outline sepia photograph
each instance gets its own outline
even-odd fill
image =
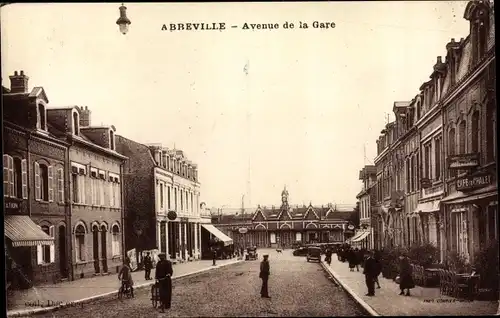
[[[379,316],[500,316],[500,299],[495,32],[494,1],[379,1],[180,2],[0,3],[1,95],[6,317],[354,317]]]

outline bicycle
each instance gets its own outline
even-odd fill
[[[124,298],[122,297],[125,296],[127,298],[134,298],[134,293],[132,287],[131,285],[130,287],[128,280],[122,280],[122,283],[119,289],[118,293],[118,297],[120,300]]]

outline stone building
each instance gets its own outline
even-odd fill
[[[376,178],[377,178],[375,165],[366,165],[359,173],[359,178],[363,183],[362,189],[356,197],[359,203],[360,223],[360,229],[356,231],[355,235],[350,241],[352,245],[358,245],[367,249],[374,249],[374,230],[372,226],[372,206],[376,204]]]
[[[122,188],[122,167],[126,158],[115,151],[115,134],[116,130],[114,126],[102,126],[92,125],[91,118],[91,112],[88,107],[68,106],[47,109],[47,118],[57,131],[56,136],[69,144],[67,163],[68,167],[65,177],[69,182],[69,211],[71,232],[68,238],[72,243],[72,263],[71,272],[73,279],[117,273],[123,261],[123,246],[122,233],[123,229]]]
[[[200,184],[198,178],[198,168],[196,164],[188,160],[182,151],[177,149],[169,149],[159,144],[153,145],[145,145],[126,138],[122,136],[117,136],[117,150],[129,158],[125,165],[126,219],[128,224],[125,234],[125,242],[127,250],[135,249],[139,251],[157,249],[175,260],[185,260],[200,259],[203,250],[209,251],[207,244],[202,244],[203,239],[202,230],[211,221],[200,212]],[[167,218],[168,211],[175,211],[176,219],[171,220]]]
[[[68,144],[54,136],[54,128],[47,116],[48,99],[43,87],[35,87],[29,92],[28,85],[29,78],[22,71],[10,75],[11,89],[2,88],[3,125],[2,134],[3,145],[4,231],[7,253],[6,272],[8,281],[15,287],[25,288],[41,282],[56,282],[69,277],[71,243],[67,238],[70,232],[67,214],[67,180],[65,175],[68,168],[66,162]],[[17,267],[18,271],[12,269]]]
[[[311,204],[307,206],[293,206],[289,204],[289,194],[286,188],[282,191],[281,197],[282,205],[278,208],[273,207],[269,208],[258,206],[253,214],[233,215],[224,215],[212,219],[212,223],[219,229],[233,239],[235,245],[246,246],[254,245],[258,247],[290,247],[295,243],[301,244],[327,242],[344,242],[346,235],[353,234],[354,227],[349,222],[353,209],[341,211],[331,204],[325,207],[315,207]],[[240,231],[241,227],[247,230]]]

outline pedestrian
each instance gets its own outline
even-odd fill
[[[212,254],[213,266],[217,266],[216,265],[217,251],[214,246],[213,248],[212,246]]]
[[[152,266],[153,268],[152,260],[150,254],[150,252],[147,252],[147,253],[143,260],[145,272],[145,280],[149,280],[153,279],[150,277]]]
[[[347,259],[350,271],[353,272],[356,265],[356,255],[354,250],[350,248],[349,248],[347,252],[346,251],[347,257]]]
[[[328,247],[325,253],[325,260],[329,267],[331,264],[332,250],[329,248]]]
[[[166,259],[166,255],[162,252],[159,256],[160,260],[157,264],[155,274],[155,278],[159,285],[159,289],[160,299],[161,307],[160,305],[161,312],[165,312],[165,309],[170,309],[171,305],[172,289],[172,284],[171,277],[173,274],[173,270],[172,263]]]
[[[358,272],[359,272],[359,266],[363,260],[363,256],[358,248],[355,248],[354,253],[355,267]]]
[[[412,270],[408,257],[404,254],[403,254],[399,256],[400,263],[399,265],[400,287],[400,295],[410,296],[410,289],[414,288],[415,284],[412,275]],[[405,288],[406,290],[406,295],[404,292]]]
[[[270,274],[270,265],[268,260],[268,256],[269,255],[265,254],[263,256],[263,260],[260,265],[260,272],[259,276],[262,280],[261,295],[262,298],[272,298],[269,296],[268,289],[268,281]]]
[[[375,279],[377,275],[377,264],[373,256],[372,252],[368,252],[367,257],[364,263],[364,268],[363,273],[365,276],[365,281],[368,291],[369,292],[365,295],[368,296],[375,296]]]
[[[376,263],[376,267],[377,269],[375,278],[375,282],[377,286],[377,290],[381,288],[379,282],[379,277],[382,271],[382,262],[381,257],[379,252],[377,251],[378,252],[374,252],[373,257]]]
[[[128,257],[126,257],[123,263],[123,265],[118,275],[118,279],[122,282],[122,285],[124,283],[130,288],[131,296],[134,297],[134,291],[133,287],[134,283],[133,282],[132,271],[130,267],[130,261]]]

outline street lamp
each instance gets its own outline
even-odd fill
[[[126,34],[128,31],[129,26],[131,23],[131,21],[127,18],[126,13],[127,8],[125,7],[123,3],[122,2],[122,6],[119,7],[120,15],[120,16],[116,22],[119,26],[119,29],[122,34]]]

